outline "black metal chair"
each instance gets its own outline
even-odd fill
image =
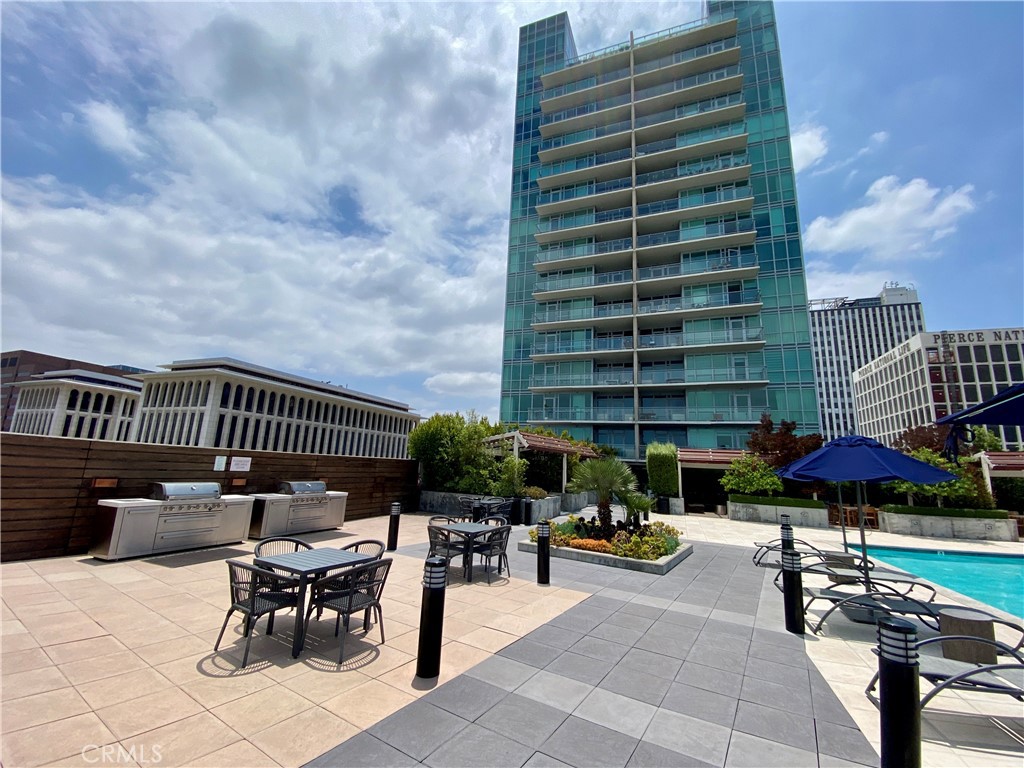
[[[256,557],[264,557],[312,549],[312,545],[300,539],[292,537],[269,537],[258,542],[253,550]]]
[[[315,590],[338,591],[341,587],[341,576],[351,569],[352,565],[340,568],[332,569],[316,581],[311,587],[311,601],[316,600],[318,596]],[[381,558],[386,548],[385,543],[379,540],[365,539],[349,543],[339,547],[340,549],[373,556],[377,561]],[[338,582],[337,588],[330,577],[334,577]],[[321,609],[317,614],[318,620],[322,613]]]
[[[489,585],[491,581],[491,560],[498,557],[498,576],[502,574],[502,563],[504,562],[505,570],[510,572],[507,555],[507,546],[512,526],[506,524],[496,528],[493,532],[487,533],[483,541],[474,549],[474,553],[480,555],[485,562],[485,567]]]
[[[479,522],[486,525],[498,526],[509,525],[509,521],[506,517],[499,515],[491,515],[481,519]]]
[[[457,519],[449,516],[439,515],[433,515],[428,520],[428,526],[446,525],[458,521]]]
[[[228,611],[215,645],[214,652],[218,650],[229,619],[236,610],[245,616],[244,634],[246,641],[242,664],[243,669],[247,662],[254,625],[261,616],[269,614],[266,635],[272,635],[275,611],[287,608],[295,608],[297,604],[297,595],[294,589],[298,583],[298,579],[236,560],[228,560],[232,604]]]
[[[385,543],[379,540],[365,539],[346,544],[340,547],[341,550],[353,551],[360,554],[367,554],[371,555],[376,559],[380,559],[385,551],[386,547]]]
[[[474,508],[479,503],[476,499],[466,496],[459,496],[460,516],[463,520],[473,520]]]
[[[373,561],[352,567],[339,576],[329,576],[316,580],[306,619],[307,625],[313,611],[331,610],[337,613],[335,636],[339,634],[340,625],[344,619],[345,632],[341,637],[338,664],[343,660],[345,635],[348,631],[350,615],[364,612],[363,632],[369,632],[371,610],[376,615],[381,635],[381,644],[385,642],[382,610],[380,601],[390,568],[393,561],[388,558]]]
[[[453,537],[452,531],[434,526],[428,526],[429,553],[427,557],[443,557],[446,561],[446,566],[450,567],[451,561],[457,557],[464,557],[466,554],[464,537],[458,536]],[[465,561],[470,560],[466,556]],[[446,572],[446,584],[447,582],[447,570]]]

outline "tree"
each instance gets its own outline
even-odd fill
[[[636,477],[627,465],[617,458],[607,457],[585,461],[575,469],[572,480],[568,485],[568,490],[574,493],[593,492],[597,493],[598,520],[602,529],[609,534],[612,530],[611,511],[611,504],[614,499],[620,499],[628,493],[635,492],[637,488]]]
[[[483,439],[493,433],[494,428],[484,419],[480,419],[472,412],[466,417],[459,413],[435,414],[415,427],[409,435],[409,455],[420,462],[424,488],[428,490],[485,494],[490,492],[490,487],[496,468],[495,460],[483,445]]]
[[[913,455],[915,451],[924,448],[940,454],[943,450],[949,431],[949,426],[929,425],[922,425],[905,431],[893,441],[893,447],[901,452]]]
[[[719,482],[727,492],[754,495],[770,495],[783,491],[783,484],[770,465],[763,459],[756,455],[748,454],[734,460]]]
[[[952,505],[973,508],[992,508],[994,503],[976,467],[967,462],[955,465],[930,448],[920,448],[909,454],[914,458],[945,470],[955,475],[957,479],[937,484],[917,484],[902,480],[894,481],[886,485],[899,493],[906,493],[912,505],[915,496],[934,497],[937,501],[937,505],[941,507],[946,500]]]
[[[636,526],[640,525],[642,516],[646,517],[651,511],[653,506],[653,500],[644,494],[637,491],[633,491],[620,496],[620,500],[625,509],[629,521]]]
[[[750,434],[748,449],[759,456],[773,468],[777,469],[816,450],[823,445],[823,437],[817,433],[800,436],[795,435],[796,422],[782,420],[777,431],[772,420],[768,414],[763,414],[760,423]]]
[[[678,453],[675,445],[671,443],[659,443],[655,442],[648,445],[646,449],[646,461],[648,476],[648,482],[651,492],[658,496],[678,496]]]
[[[513,455],[509,455],[499,463],[498,478],[494,485],[494,491],[496,495],[511,498],[520,498],[524,496],[525,481],[528,464],[526,459],[516,459]]]
[[[1004,450],[1004,445],[1002,439],[997,434],[982,426],[972,428],[973,438],[970,444],[972,453],[987,451],[999,452]]]

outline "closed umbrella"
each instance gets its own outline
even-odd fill
[[[885,482],[901,480],[922,484],[934,484],[957,479],[955,475],[892,449],[870,438],[856,435],[849,435],[831,441],[815,451],[777,470],[776,474],[781,477],[801,481],[855,482],[862,554],[866,560],[866,543],[861,482]],[[866,572],[866,586],[870,591],[870,579]]]

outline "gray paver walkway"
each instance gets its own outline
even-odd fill
[[[770,583],[774,573],[753,567],[747,548],[696,542],[693,554],[667,575],[656,576],[553,558],[551,584],[591,593],[587,599],[472,668],[310,762],[308,766],[496,766],[558,766],[618,768],[640,766],[809,766],[878,765],[877,754],[805,653],[803,640],[784,631],[781,595]],[[511,571],[520,578],[534,572],[535,557],[514,551],[510,541]],[[425,556],[425,546],[400,549],[401,554]]]

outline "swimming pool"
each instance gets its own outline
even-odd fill
[[[1024,556],[947,550],[943,551],[873,546],[868,548],[868,556],[914,574],[922,578],[1003,610],[1024,619]]]

